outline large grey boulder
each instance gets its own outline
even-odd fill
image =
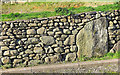
[[[77,34],[76,42],[78,47],[78,51],[77,53],[78,57],[84,56],[88,57],[97,56],[102,56],[107,53],[108,49],[108,41],[107,26],[107,22],[105,18],[103,18],[105,17],[101,18],[91,21],[87,23],[86,24],[82,30],[78,32],[80,33]]]
[[[51,36],[42,36],[41,38],[40,36],[40,40],[46,45],[51,45],[55,43],[55,41],[53,37]]]

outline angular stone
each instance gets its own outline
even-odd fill
[[[56,35],[61,35],[62,33],[60,30],[59,32],[55,32]]]
[[[66,56],[65,61],[75,61],[76,57],[76,53],[68,53]]]
[[[76,29],[72,31],[72,34],[75,35],[78,33],[78,30]]]
[[[37,30],[37,34],[44,34],[45,30],[45,29],[46,28],[42,27]]]
[[[43,48],[41,47],[35,47],[34,49],[34,53],[43,54],[44,52]]]
[[[48,53],[53,53],[54,52],[52,48],[49,46],[45,46],[47,47],[43,47],[45,48],[45,52]]]
[[[1,49],[2,50],[8,50],[10,49],[6,46],[2,46]]]
[[[75,35],[69,35],[68,39],[67,37],[66,40],[64,41],[64,45],[71,45],[75,44]]]
[[[76,46],[71,45],[73,46],[69,46],[71,47],[70,50],[72,52],[77,51],[77,46],[75,45]]]
[[[55,43],[55,41],[53,37],[51,36],[42,36],[41,38],[40,36],[40,40],[46,45],[51,45]]]
[[[120,50],[120,41],[119,41],[115,44],[114,44],[113,48],[112,48],[115,52]]]
[[[27,25],[30,27],[34,27],[38,25],[35,23],[31,23]]]
[[[11,63],[11,61],[9,57],[2,57],[1,60],[3,64],[7,64]]]
[[[49,33],[47,34],[51,36],[54,35],[54,32],[50,31],[46,33]]]
[[[10,55],[13,56],[17,56],[18,55],[18,51],[16,50],[10,50]]]
[[[13,64],[23,63],[21,62],[24,60],[20,59],[14,59]]]
[[[35,59],[39,60],[40,59],[40,55],[38,54],[37,53],[35,57],[32,58],[34,59],[37,60]]]
[[[102,17],[104,18],[101,18],[88,22],[85,26],[77,35],[76,42],[78,47],[78,51],[77,53],[78,57],[84,56],[88,57],[97,56],[102,56],[107,53],[108,49],[108,39],[107,35],[108,37],[106,26],[108,25],[106,25],[107,23],[106,18]]]
[[[10,50],[6,51],[2,54],[5,56],[9,56],[10,55],[10,51],[8,51]]]
[[[61,35],[61,39],[65,40],[67,37],[67,35]]]
[[[64,49],[59,47],[58,47],[53,50],[58,53],[64,52]]]
[[[24,52],[27,54],[32,54],[34,52],[30,49],[28,49]]]
[[[71,31],[68,29],[63,29],[63,33],[66,34],[71,34]]]
[[[50,63],[53,63],[61,61],[62,58],[61,55],[53,55],[55,56],[50,56],[49,59],[50,59]]]
[[[39,39],[37,38],[28,38],[28,42],[29,44],[32,43],[30,44],[34,43],[32,44],[39,43]]]
[[[32,60],[28,62],[28,65],[36,65],[42,63],[42,61],[40,60]]]
[[[35,29],[28,29],[27,32],[27,34],[31,35],[29,34],[33,35],[37,33],[36,32]]]
[[[47,56],[45,59],[45,63],[50,63],[50,60]]]

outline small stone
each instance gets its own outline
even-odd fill
[[[28,54],[32,54],[34,52],[32,50],[28,49],[24,52],[27,54],[28,52]]]
[[[32,44],[39,43],[39,39],[37,38],[28,38],[28,43],[30,44],[34,43]]]
[[[36,33],[35,29],[28,29],[27,32],[27,34],[31,34],[32,35],[36,34]]]
[[[23,60],[21,59],[14,59],[13,63],[14,65],[20,63],[22,63]]]
[[[117,21],[116,20],[112,21],[115,23],[113,24],[117,24]]]
[[[113,26],[113,22],[111,20],[109,23],[109,26]]]
[[[10,55],[10,51],[6,51],[2,54],[5,56],[9,56]]]
[[[76,29],[72,31],[72,34],[75,35],[78,33],[78,30]]]
[[[45,59],[45,63],[50,63],[50,60],[47,56]]]
[[[68,29],[63,29],[63,33],[66,34],[71,34],[71,31]]]
[[[37,30],[37,34],[44,34],[45,30],[45,29],[46,28],[42,27]]]
[[[53,32],[56,32],[61,30],[57,27],[58,28],[53,29]]]
[[[30,54],[29,57],[34,57],[36,55],[34,54]]]
[[[65,62],[66,61],[75,61],[76,57],[76,53],[68,53],[66,56]]]
[[[54,44],[50,47],[58,47],[58,44]]]
[[[54,34],[54,32],[50,31],[46,33],[48,33],[48,35],[53,36]]]
[[[22,57],[28,57],[30,55],[28,54],[23,54]]]
[[[6,46],[2,46],[1,49],[2,50],[8,50],[10,49]]]
[[[71,47],[70,50],[72,52],[77,51],[77,46],[76,45],[74,46],[69,46]]]
[[[111,48],[110,53],[114,53],[116,52],[112,49]]]
[[[64,40],[64,45],[71,45],[75,44],[75,36],[73,35],[69,35],[68,39],[67,37],[65,41]]]
[[[66,48],[65,53],[69,53],[70,51],[71,50],[67,49]]]
[[[61,55],[53,55],[55,56],[51,56],[49,57],[50,63],[54,63],[60,61],[61,61],[62,58]]]
[[[56,35],[61,35],[62,33],[60,30],[59,32],[55,32]]]
[[[34,27],[38,25],[35,23],[31,23],[27,25],[30,27]]]
[[[16,50],[10,50],[11,57],[12,56],[17,56],[18,55],[18,51]]]
[[[33,45],[29,45],[28,48],[33,48],[35,46]]]
[[[63,48],[58,47],[54,49],[55,52],[60,53],[64,52]]]
[[[11,63],[11,61],[9,57],[2,57],[1,60],[3,64],[7,64]]]
[[[67,37],[67,35],[61,35],[61,39],[65,40]]]
[[[39,60],[40,58],[40,57],[37,53],[35,57],[32,58],[34,59],[37,60],[35,59]]]
[[[100,14],[98,12],[96,15],[96,18],[99,18],[100,16]]]
[[[35,47],[34,49],[34,53],[43,54],[44,52],[43,48],[41,47]]]

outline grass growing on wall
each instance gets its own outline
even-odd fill
[[[107,11],[116,10],[120,9],[120,2],[117,3],[106,5],[95,7],[88,7],[82,6],[78,8],[71,7],[67,9],[68,8],[63,8],[61,7],[57,8],[56,7],[54,11],[45,11],[41,12],[27,13],[16,13],[4,14],[0,15],[3,17],[0,19],[0,21],[10,21],[24,19],[40,18],[47,17],[48,17],[60,15],[68,15],[75,14],[83,12],[96,11]]]
[[[105,55],[101,57],[91,57],[93,58],[86,57],[82,57],[78,60],[83,61],[90,61],[97,60],[101,60],[114,59],[119,59],[120,57],[120,51],[119,51],[115,53],[108,53]]]

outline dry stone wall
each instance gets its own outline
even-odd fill
[[[110,51],[114,45],[115,44],[120,40],[120,10],[114,10],[116,11],[106,12],[94,12],[82,13],[74,15],[68,16],[58,16],[46,18],[42,18],[26,20],[19,21],[3,22],[0,23],[1,29],[1,38],[0,47],[1,47],[0,54],[0,64],[3,66],[9,66],[14,67],[24,65],[33,65],[47,63],[54,63],[62,61],[74,61],[78,58],[79,58],[81,53],[78,52],[80,52],[79,45],[81,45],[82,49],[82,51],[85,51],[84,48],[85,47],[84,42],[86,43],[90,43],[88,47],[89,48],[90,46],[90,50],[87,49],[87,51],[82,53],[82,55],[86,55],[88,57],[97,56],[97,55],[101,56],[103,55],[99,54],[100,52],[105,54],[106,53]],[[83,34],[85,38],[86,37],[82,43],[77,44],[78,40],[77,39],[78,33],[79,35]],[[87,31],[87,35],[88,34],[91,34],[86,36],[85,33],[81,33],[83,30],[83,32]],[[101,30],[102,28],[105,32],[102,33],[101,34],[102,30]],[[88,26],[92,27],[87,29],[87,25]],[[91,55],[88,55],[90,51]],[[95,39],[91,40],[89,40],[93,38]],[[90,39],[87,38],[90,36]],[[98,47],[97,51],[95,48],[97,48]],[[82,46],[81,44],[83,44],[83,48]],[[104,34],[104,33],[105,33],[105,37]],[[88,54],[85,53],[87,52]]]

